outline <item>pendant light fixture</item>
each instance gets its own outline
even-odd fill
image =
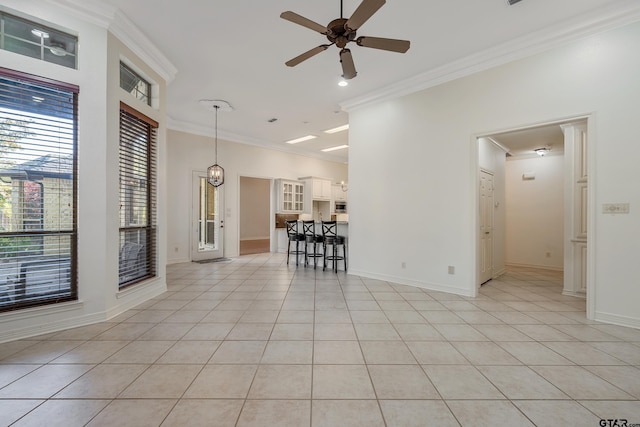
[[[218,139],[217,133],[218,133],[218,110],[227,111],[233,111],[233,109],[228,102],[221,100],[199,100],[200,104],[204,106],[205,108],[214,110],[215,114],[214,115],[215,118],[214,125],[215,132],[214,137],[214,164],[207,169],[207,179],[209,183],[215,187],[218,187],[224,184],[224,169],[217,163]]]

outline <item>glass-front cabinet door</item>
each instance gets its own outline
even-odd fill
[[[294,196],[294,210],[297,211],[303,211],[304,205],[303,198],[304,200],[304,184],[302,183],[296,183],[293,185],[294,189],[293,188]]]
[[[279,179],[277,181],[278,195],[278,213],[299,213],[303,211],[304,205],[304,182]]]

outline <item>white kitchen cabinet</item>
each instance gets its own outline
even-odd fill
[[[322,178],[312,177],[301,177],[300,180],[304,181],[310,194],[312,200],[331,200],[332,194],[332,187],[331,180]]]
[[[342,185],[338,184],[332,185],[332,187],[333,201],[347,201],[348,197],[348,191],[343,191],[342,189]],[[345,183],[345,189],[347,188]]]
[[[330,216],[330,208],[332,196],[331,180],[323,178],[314,177],[308,176],[310,177],[301,177],[300,180],[305,183],[305,192],[304,213],[311,215],[314,220],[328,220]]]
[[[305,204],[304,201],[305,186],[304,182],[292,180],[279,179],[276,181],[277,189],[277,213],[300,213],[304,211]]]

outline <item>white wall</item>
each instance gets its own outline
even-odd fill
[[[336,181],[347,180],[347,166],[340,163],[325,161],[273,150],[259,148],[254,146],[226,141],[218,139],[218,162],[225,170],[224,197],[225,212],[224,245],[224,255],[230,257],[239,255],[239,183],[241,175],[271,179],[279,178],[294,179],[305,176],[318,176],[329,177]],[[191,188],[192,171],[200,170],[205,171],[213,162],[213,138],[169,130],[168,135],[168,158],[171,159],[167,166],[168,194],[168,223],[172,225],[168,230],[168,263],[189,262],[190,256],[191,191],[184,191]],[[275,205],[270,212],[275,214]]]
[[[475,135],[487,135],[505,130],[589,114],[589,150],[591,162],[589,217],[590,304],[595,308],[595,318],[640,327],[640,314],[637,303],[640,299],[640,264],[636,261],[640,248],[640,210],[633,208],[640,205],[636,171],[640,153],[635,126],[639,112],[640,84],[640,55],[636,54],[640,41],[640,24],[633,24],[556,48],[546,52],[396,99],[368,104],[350,111],[350,272],[469,295],[475,294],[477,195],[476,183],[478,164]],[[632,210],[628,215],[602,216],[601,204],[629,202]],[[456,266],[455,276],[446,274],[448,265]],[[407,261],[406,269],[401,269],[401,261]]]
[[[494,191],[493,193],[494,203],[493,218],[494,222],[493,227],[493,277],[496,277],[505,272],[506,246],[506,221],[505,216],[506,208],[505,197],[506,175],[505,164],[506,152],[494,143],[488,138],[483,137],[478,139],[478,159],[479,167],[484,170],[493,174]]]
[[[512,157],[506,161],[506,264],[539,267],[563,270],[564,256],[563,252],[564,244],[564,157],[560,155],[548,155],[544,157],[539,156],[522,158]],[[522,180],[523,173],[535,173],[535,180]]]
[[[136,106],[126,93],[119,88],[119,57],[125,55],[159,84],[160,101],[158,110],[148,109],[145,113],[162,123],[165,115],[164,101],[165,85],[163,80],[125,47],[107,32],[106,23],[96,24],[101,19],[81,19],[82,13],[66,14],[65,10],[45,1],[3,0],[2,5],[21,13],[59,25],[77,34],[80,41],[77,71],[1,50],[0,63],[3,67],[73,84],[79,85],[78,116],[78,175],[79,179],[77,204],[78,244],[78,301],[4,313],[0,313],[0,342],[105,320],[163,291],[166,287],[164,276],[165,254],[165,223],[160,220],[158,264],[160,269],[157,279],[124,292],[118,292],[118,229],[119,225],[118,180],[118,112],[120,99],[126,99]],[[159,135],[160,175],[164,172],[165,143],[164,124],[161,124]],[[158,209],[159,216],[164,217],[164,187],[159,184]]]

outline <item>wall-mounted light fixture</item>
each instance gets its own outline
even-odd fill
[[[342,182],[341,180],[340,186],[341,184],[341,188],[343,192],[347,192],[348,190],[348,186],[349,185],[345,184],[344,179]]]
[[[543,148],[538,148],[534,150],[539,156],[545,156],[550,150],[550,148],[546,147],[541,147]]]

